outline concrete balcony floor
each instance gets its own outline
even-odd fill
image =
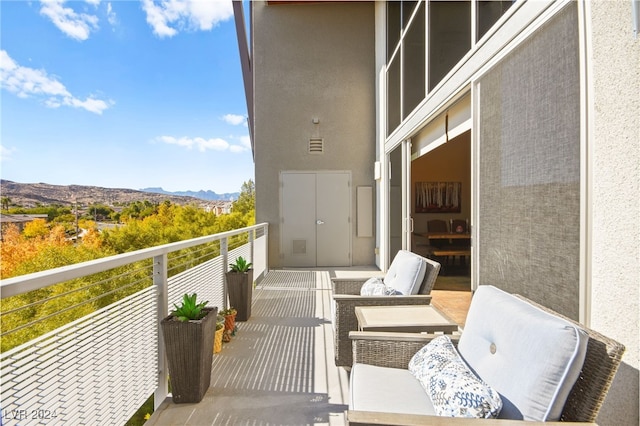
[[[374,268],[359,267],[327,270],[274,270],[254,289],[252,315],[248,322],[238,322],[238,331],[230,343],[225,343],[221,352],[214,355],[210,389],[199,404],[175,404],[167,398],[146,424],[151,426],[184,425],[345,425],[348,406],[348,372],[334,365],[331,301],[331,278],[372,276],[381,274]],[[451,291],[434,289],[432,303],[463,325],[471,295],[470,291]]]

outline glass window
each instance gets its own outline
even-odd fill
[[[429,5],[430,9],[429,32],[429,90],[436,86],[442,79],[459,61],[471,49],[471,1],[431,1]]]
[[[514,3],[511,1],[497,1],[477,1],[477,40],[480,40],[482,37],[497,21],[509,8]]]
[[[400,55],[397,54],[389,66],[387,72],[387,136],[392,133],[395,128],[400,124],[401,120],[400,89]]]
[[[425,98],[426,92],[425,88],[426,84],[425,59],[425,8],[424,3],[421,3],[415,18],[408,29],[403,42],[403,120]]]
[[[401,2],[391,1],[387,2],[386,21],[386,33],[387,43],[386,47],[387,53],[386,59],[387,63],[390,61],[394,51],[400,40],[401,30]]]
[[[418,2],[419,1],[402,1],[402,29],[406,29],[412,14]]]

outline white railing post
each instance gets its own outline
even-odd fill
[[[269,232],[268,224],[265,224],[263,228],[264,234],[265,248],[264,246],[265,266],[264,275],[266,275],[269,271],[269,239],[268,230]]]
[[[223,277],[222,275],[223,289],[223,309],[227,309],[227,299],[228,299],[226,278],[226,274],[229,262],[228,261],[228,237],[224,237],[220,239],[220,254],[222,258],[222,262],[223,266],[222,271]]]
[[[248,231],[248,235],[249,255],[250,261],[251,263],[255,263],[254,254],[254,243],[255,233],[256,231],[252,229]]]
[[[166,360],[165,346],[160,322],[168,315],[168,288],[167,265],[167,255],[163,254],[153,257],[153,282],[156,289],[157,299],[157,356],[158,370],[156,390],[154,394],[154,410],[157,410],[168,395],[169,391],[168,386],[168,368]]]

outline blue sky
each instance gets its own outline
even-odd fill
[[[212,190],[219,193],[239,191],[243,182],[253,178],[253,163],[246,121],[247,114],[231,1],[156,0],[128,1],[81,0],[11,1],[1,0],[0,5],[0,145],[2,178],[23,183],[73,184],[136,189],[159,186],[169,191]]]

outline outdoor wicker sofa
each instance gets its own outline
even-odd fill
[[[496,390],[504,403],[498,419],[480,419],[486,425],[500,425],[511,424],[523,419],[531,422],[594,422],[610,387],[625,349],[623,345],[601,334],[520,296],[507,294],[489,286],[480,286],[472,302],[466,327],[461,336],[451,338],[471,371]],[[429,399],[427,411],[433,410],[432,402],[433,387],[421,386],[418,379],[407,371],[413,355],[438,336],[411,333],[352,332],[354,364],[350,379],[350,406],[348,417],[350,425],[378,424],[393,425],[416,425],[421,424],[444,425],[468,424],[475,419],[436,416],[415,412],[423,409],[423,398]],[[478,292],[484,293],[483,302],[477,302]],[[395,388],[403,381],[408,382],[413,380],[419,384],[402,383],[399,390]],[[485,303],[481,310],[477,307],[479,303]],[[506,316],[513,321],[503,321]]]
[[[352,347],[348,332],[358,330],[357,319],[355,313],[355,306],[425,305],[431,303],[430,293],[440,270],[440,263],[408,251],[400,250],[394,259],[385,277],[385,282],[402,279],[409,279],[401,274],[415,266],[416,262],[423,266],[424,275],[409,275],[419,280],[418,283],[410,283],[409,286],[414,286],[414,294],[410,294],[383,296],[360,296],[360,290],[368,278],[332,279],[334,308],[334,318],[335,362],[336,366],[350,367],[352,363]]]

